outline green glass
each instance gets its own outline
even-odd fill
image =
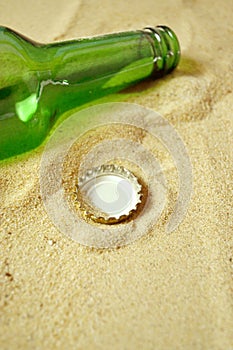
[[[5,27],[0,27],[0,160],[29,150],[39,145],[46,136],[58,117],[63,113],[68,110],[108,94],[119,91],[148,77],[158,78],[170,72],[177,66],[180,56],[180,47],[176,36],[172,30],[165,26],[158,26],[154,28],[111,34],[98,37],[81,39],[77,40],[43,45],[36,43]]]

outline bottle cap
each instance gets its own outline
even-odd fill
[[[77,192],[76,191],[78,205],[86,217],[90,218],[96,222],[111,224],[119,222],[126,219],[136,210],[139,203],[141,203],[141,188],[142,188],[137,179],[129,170],[124,167],[113,164],[103,165],[90,169],[82,176],[78,179]]]

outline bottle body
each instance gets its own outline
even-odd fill
[[[24,152],[38,146],[48,133],[58,116],[68,110],[110,93],[116,92],[152,75],[159,76],[167,73],[177,65],[179,58],[179,45],[174,33],[161,27],[163,42],[158,40],[152,28],[142,31],[127,32],[107,35],[99,37],[45,45],[34,43],[18,34],[6,28],[0,28],[0,148],[0,159]],[[173,34],[172,41],[170,33]]]

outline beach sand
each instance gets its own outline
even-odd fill
[[[0,230],[1,234],[0,257],[0,350],[53,349],[146,349],[233,350],[232,242],[232,190],[233,178],[232,167],[233,49],[232,45],[233,27],[232,1],[189,0],[179,1],[166,0],[161,2],[150,1],[104,1],[45,0],[33,3],[29,0],[7,1],[0,0],[0,23],[16,30],[40,42],[49,42],[134,29],[140,29],[148,25],[166,24],[176,32],[181,44],[182,58],[179,67],[171,74],[163,79],[141,83],[125,91],[110,97],[105,101],[124,101],[138,104],[158,112],[169,121],[183,139],[192,165],[193,177],[193,191],[186,216],[177,229],[170,234],[165,233],[165,225],[174,205],[178,189],[178,181],[174,162],[167,151],[156,151],[156,143],[145,137],[145,145],[151,148],[160,162],[168,183],[167,199],[164,211],[153,229],[136,242],[117,249],[100,250],[83,246],[61,233],[50,220],[41,199],[39,177],[40,163],[45,144],[33,151],[0,164]]]

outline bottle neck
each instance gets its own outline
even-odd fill
[[[39,47],[41,53],[43,57],[43,62],[47,61],[46,65],[41,66],[42,72],[45,68],[51,72],[51,78],[55,81],[67,81],[68,84],[79,84],[96,79],[110,80],[115,77],[114,81],[116,84],[116,74],[120,73],[124,78],[125,82],[136,81],[146,77],[152,73],[154,64],[154,53],[152,45],[147,34],[139,31],[128,32],[112,34],[88,39],[88,38],[60,43],[56,43],[47,45],[43,45]]]
[[[43,75],[46,75],[45,68],[51,75],[51,79],[58,81],[65,81],[70,84],[75,84],[90,80],[108,77],[110,79],[120,72],[125,81],[131,80],[134,82],[150,75],[155,78],[161,77],[174,69],[178,64],[180,57],[180,48],[178,40],[174,32],[169,28],[165,26],[158,26],[154,28],[148,27],[141,31],[136,31],[117,33],[96,37],[38,46],[40,50],[40,60],[42,57],[42,64],[39,70]]]
[[[44,64],[40,66],[38,72],[40,83],[40,95],[41,105],[49,105],[50,115],[56,115],[56,117],[67,110],[90,101],[121,90],[151,75],[154,68],[154,53],[152,45],[148,38],[148,34],[140,31],[134,31],[107,35],[94,38],[77,40],[63,43],[57,43],[39,46],[38,50],[43,57]]]
[[[40,88],[40,95],[46,104],[53,100],[53,108],[56,113],[57,116],[67,110],[101,97],[107,94],[114,93],[150,76],[159,77],[171,71],[177,65],[180,53],[178,41],[173,32],[167,27],[160,26],[155,28],[147,28],[142,31],[135,31],[111,34],[97,37],[39,46],[40,58],[43,57],[43,63],[38,72],[41,81]],[[50,112],[53,116],[55,112]]]

